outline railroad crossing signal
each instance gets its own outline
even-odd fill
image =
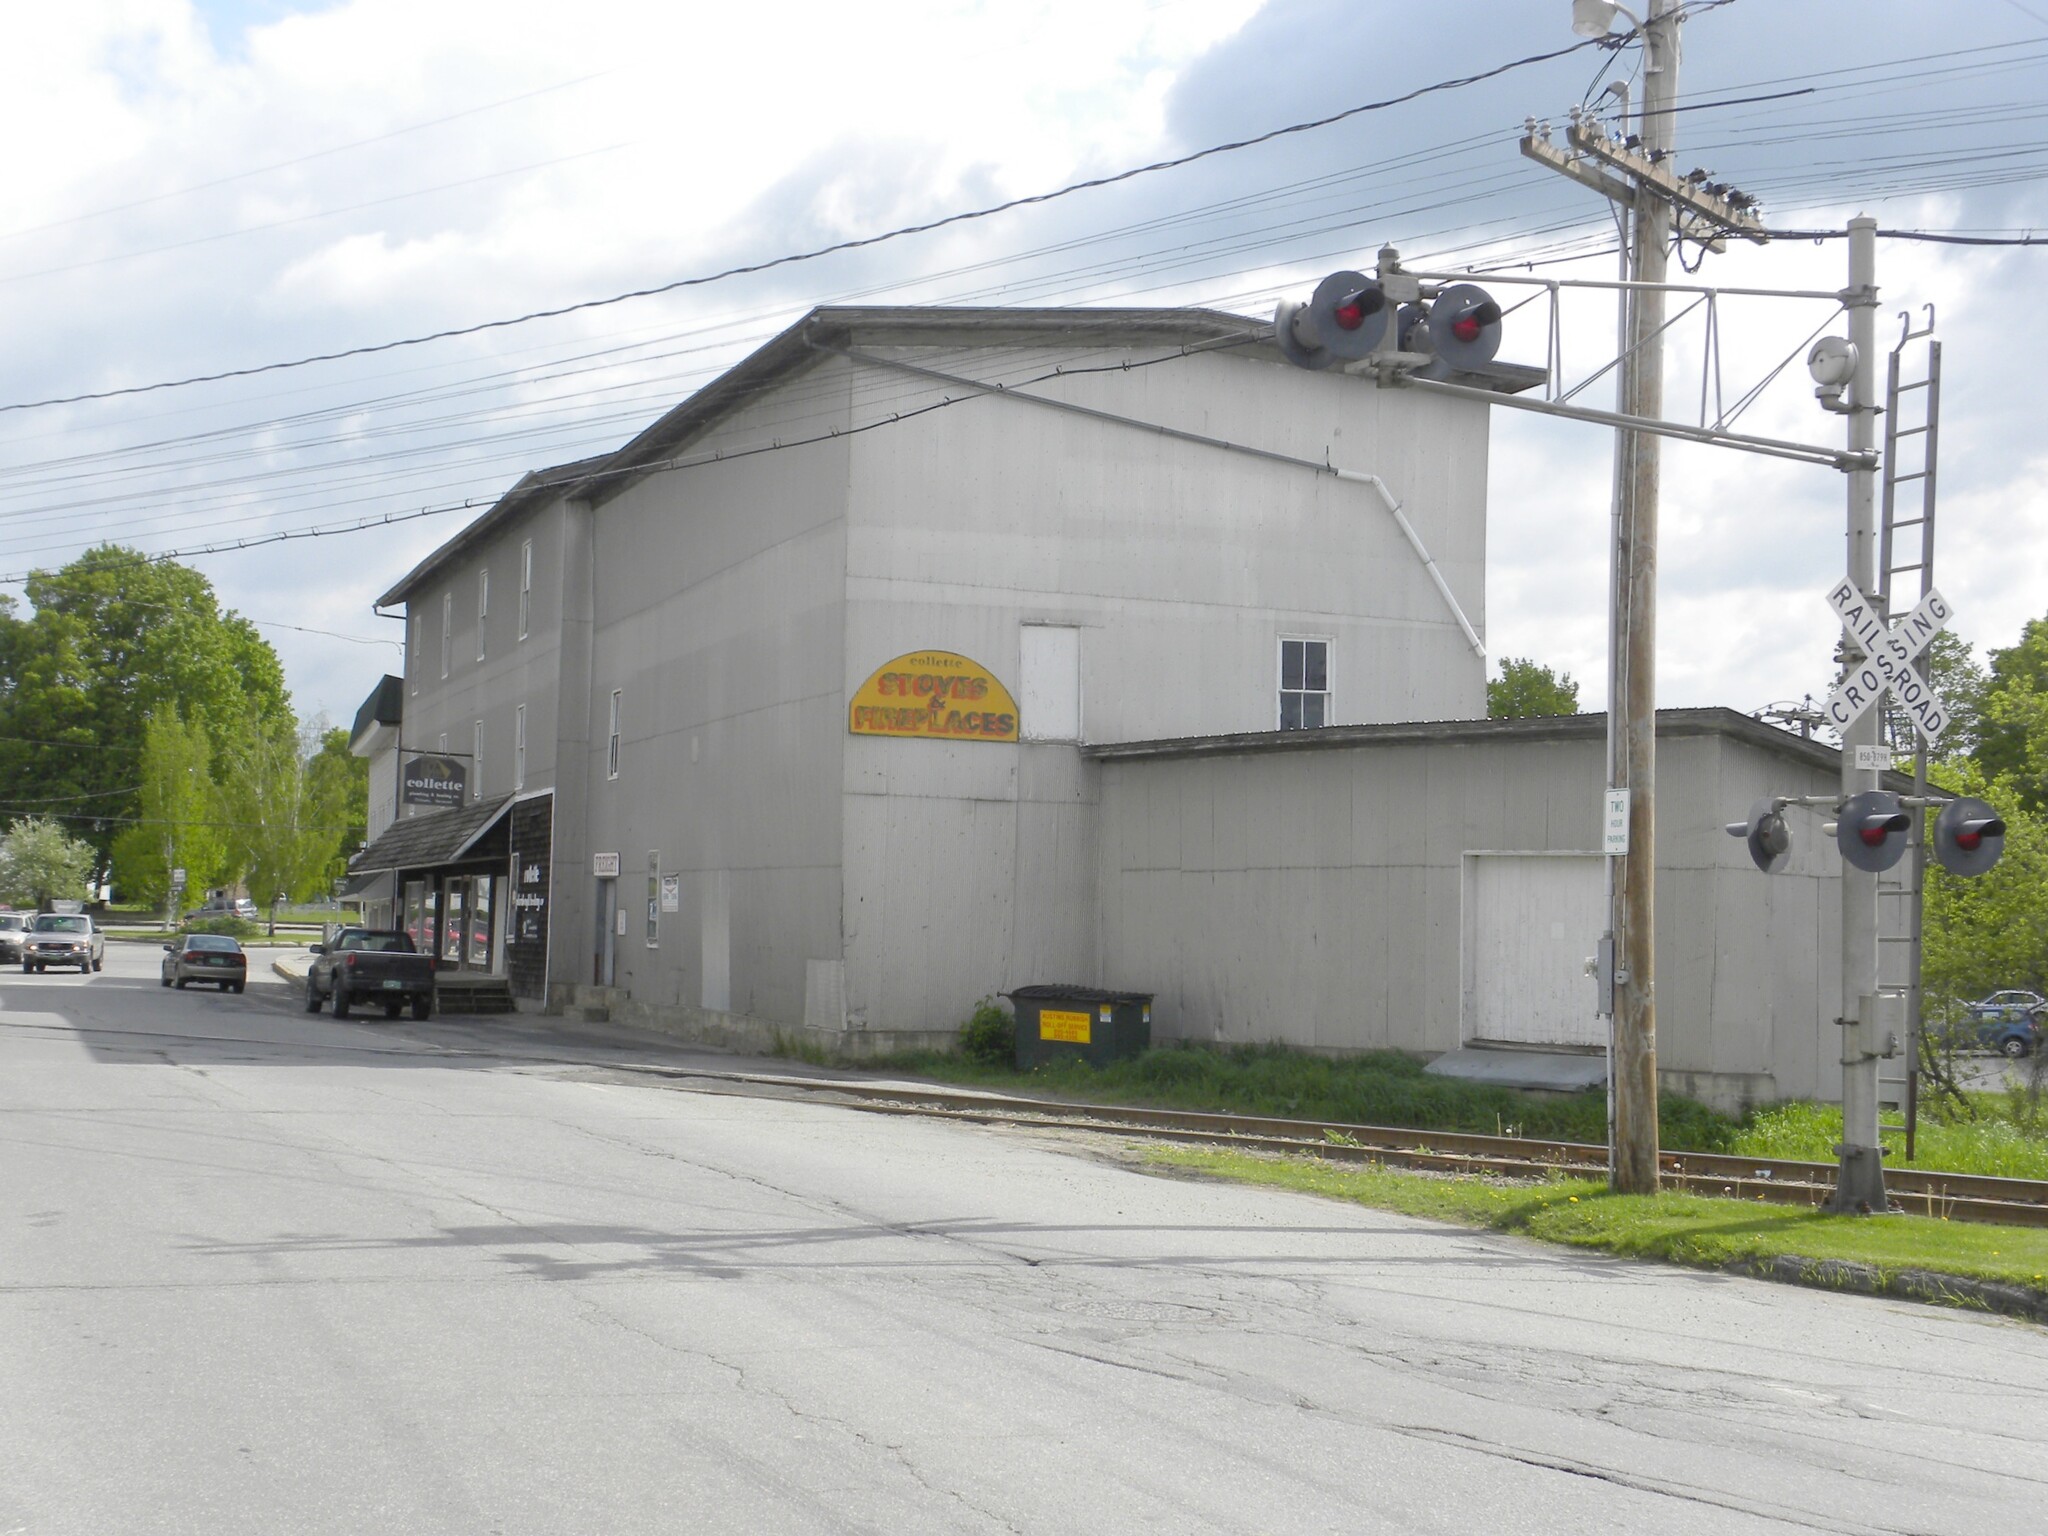
[[[1390,317],[1386,295],[1377,279],[1348,269],[1322,279],[1307,305],[1280,302],[1274,320],[1275,338],[1286,358],[1299,367],[1322,370],[1343,362],[1360,361],[1371,355],[1386,333]]]
[[[1949,715],[1929,686],[1916,672],[1911,663],[1952,619],[1953,612],[1937,590],[1930,588],[1913,610],[1888,629],[1879,617],[1879,608],[1850,581],[1844,579],[1826,595],[1850,639],[1863,647],[1866,659],[1848,668],[1825,702],[1824,713],[1839,733],[1891,692],[1906,711],[1918,731],[1932,746],[1949,724]]]
[[[1935,819],[1933,834],[1935,856],[1945,869],[1959,876],[1979,876],[1995,865],[2001,854],[2006,825],[1993,806],[1979,799],[1961,796],[1945,805]]]
[[[1754,802],[1746,821],[1726,824],[1726,831],[1732,836],[1745,838],[1750,856],[1758,868],[1767,875],[1783,868],[1790,858],[1791,840],[1781,805],[1767,797]]]
[[[1904,809],[1899,795],[1886,791],[1866,791],[1851,797],[1842,807],[1836,826],[1837,844],[1845,860],[1856,868],[1875,873],[1891,868],[1904,855],[1913,818]]]

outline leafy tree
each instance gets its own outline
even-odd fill
[[[2048,978],[2048,815],[2027,806],[2011,778],[1987,781],[1975,764],[1966,761],[1936,773],[1943,791],[1980,797],[1999,807],[2008,827],[2000,861],[1985,875],[1965,878],[1950,875],[1929,857],[1923,911],[1922,983],[1930,998],[1960,1000],[1978,997],[2001,988],[2039,985]]]
[[[66,833],[56,821],[31,817],[16,823],[0,841],[0,893],[13,903],[40,907],[54,899],[85,899],[89,894],[89,880],[97,856],[91,845]]]
[[[275,907],[275,896],[302,901],[320,889],[340,845],[344,830],[332,805],[323,805],[314,789],[308,761],[311,734],[272,719],[251,719],[218,774],[220,817],[228,841],[230,867],[238,868],[256,899]]]
[[[218,799],[212,780],[212,745],[202,728],[185,720],[175,705],[153,713],[146,722],[140,768],[139,820],[118,833],[112,842],[113,865],[124,899],[168,904],[173,870],[185,869],[187,890],[200,890],[218,883],[227,873],[228,846],[216,816]]]
[[[140,762],[148,718],[172,706],[207,735],[216,760],[249,719],[291,722],[282,669],[274,653],[244,618],[221,610],[209,582],[197,571],[110,544],[90,550],[60,570],[36,572],[25,585],[31,611],[25,618],[11,602],[0,606],[0,780],[9,786],[10,800],[62,812],[104,858],[119,830],[141,816]]]
[[[1521,718],[1576,714],[1578,710],[1578,684],[1567,674],[1560,674],[1527,658],[1505,657],[1500,661],[1501,675],[1487,684],[1488,717],[1496,719]]]
[[[319,746],[307,766],[310,793],[317,808],[318,820],[341,828],[338,844],[323,877],[330,881],[343,876],[348,858],[366,841],[368,829],[368,761],[349,752],[349,731],[335,726],[318,732]]]
[[[1983,735],[1988,679],[1985,668],[1976,661],[1972,646],[1950,631],[1939,632],[1926,651],[1929,684],[1950,718],[1937,746],[1929,754],[1934,759],[1953,761],[1974,756]],[[1896,696],[1888,693],[1883,707],[1887,713],[1889,739],[1900,753],[1908,756],[1916,749],[1917,735],[1910,718],[1899,705]]]

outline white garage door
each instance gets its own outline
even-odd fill
[[[1470,1040],[1546,1045],[1603,1046],[1607,1026],[1595,1013],[1595,987],[1583,968],[1605,926],[1603,861],[1595,854],[1474,853],[1465,858],[1464,903],[1464,1037]]]

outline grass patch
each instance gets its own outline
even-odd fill
[[[812,1066],[824,1067],[840,1065],[839,1058],[820,1041],[805,1034],[777,1030],[772,1033],[768,1054],[777,1058],[796,1060]]]
[[[1904,1158],[1904,1125],[1896,1119],[1880,1128],[1889,1167],[2031,1179],[2048,1179],[2048,1143],[2035,1111],[2020,1097],[1995,1092],[1970,1095],[1974,1119],[1947,1112],[1922,1114],[1915,1138],[1915,1157]],[[1742,1155],[1836,1163],[1834,1148],[1841,1140],[1841,1113],[1838,1106],[1795,1101],[1754,1110],[1737,1130],[1729,1149]]]
[[[1349,1201],[1356,1204],[1618,1255],[1714,1268],[1735,1261],[1785,1257],[1867,1263],[1888,1277],[1910,1269],[2012,1284],[2048,1294],[2048,1230],[1955,1223],[1917,1216],[1833,1216],[1802,1208],[1678,1193],[1623,1197],[1590,1180],[1557,1180],[1534,1184],[1488,1178],[1435,1176],[1368,1165],[1363,1167],[1193,1148],[1159,1148],[1146,1151],[1146,1162]]]
[[[988,1053],[910,1051],[863,1063],[870,1068],[1019,1093],[1089,1102],[1605,1144],[1605,1094],[1533,1094],[1427,1075],[1415,1058],[1389,1051],[1333,1059],[1273,1045],[1222,1049],[1172,1044],[1099,1069],[1077,1061],[1052,1063],[1024,1073]],[[2048,1180],[2048,1109],[2017,1090],[1971,1095],[1969,1113],[1924,1103],[1912,1161],[1904,1159],[1904,1128],[1895,1115],[1883,1132],[1890,1167]],[[1666,1149],[1833,1163],[1842,1137],[1839,1106],[1801,1102],[1764,1106],[1739,1119],[1667,1093],[1659,1101],[1659,1143]]]
[[[1339,1058],[1316,1056],[1283,1046],[1263,1045],[1220,1049],[1186,1046],[1159,1047],[1099,1069],[1080,1062],[1051,1063],[1024,1074],[1011,1067],[937,1051],[904,1052],[870,1063],[874,1068],[952,1082],[1106,1103],[1304,1119],[1605,1144],[1605,1094],[1540,1095],[1426,1075],[1420,1062],[1398,1052],[1376,1052]],[[1739,1123],[1691,1100],[1666,1095],[1660,1099],[1660,1133],[1664,1145],[1704,1151],[1726,1150]]]

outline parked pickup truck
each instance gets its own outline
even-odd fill
[[[347,1018],[354,1005],[381,1005],[387,1018],[395,1018],[408,1003],[415,1021],[429,1018],[434,1000],[435,961],[432,956],[418,954],[406,932],[344,927],[328,943],[311,945],[313,960],[308,974],[305,1001],[307,1013],[318,1012],[326,1002],[336,1018]]]

